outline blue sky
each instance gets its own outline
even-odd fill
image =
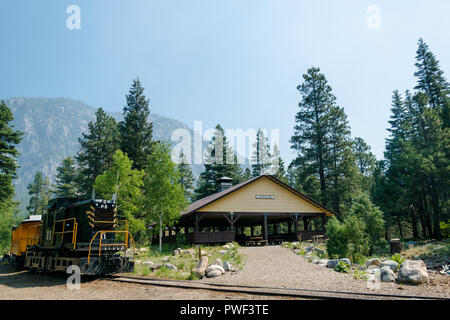
[[[418,37],[422,37],[436,55],[446,76],[450,66],[450,18],[450,0],[412,1],[373,1],[227,0],[174,0],[156,1],[48,0],[44,1],[2,0],[0,6],[1,67],[0,98],[23,96],[68,97],[110,110],[121,110],[132,79],[139,76],[151,101],[151,111],[180,120],[192,127],[195,120],[202,120],[204,129],[220,124],[225,128],[255,128],[280,129],[280,150],[288,163],[293,157],[289,142],[300,97],[296,87],[309,67],[317,65],[326,76],[340,105],[345,108],[354,135],[364,138],[371,146],[378,158],[382,158],[392,91],[414,88],[414,60]],[[81,8],[81,30],[71,30],[66,27],[66,8],[73,4]],[[368,29],[366,22],[369,5],[377,5],[381,11],[380,29]]]

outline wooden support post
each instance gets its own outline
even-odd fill
[[[263,239],[267,241],[268,239],[268,234],[267,217],[267,213],[264,213],[263,230]]]
[[[199,232],[199,222],[198,215],[195,215],[195,221],[194,232]]]
[[[294,228],[295,236],[296,240],[298,240],[298,214],[295,214]]]
[[[290,234],[292,231],[292,221],[290,220],[287,222],[288,226],[288,233]]]
[[[273,225],[274,230],[274,234],[277,235],[278,233],[278,224],[275,222]]]
[[[325,232],[326,217],[325,214],[322,216],[322,231]]]
[[[251,236],[254,236],[254,226],[253,225],[250,227],[251,231]]]

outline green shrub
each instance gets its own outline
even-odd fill
[[[367,280],[368,279],[368,275],[364,270],[360,270],[356,269],[354,272],[354,275],[355,279],[363,279]]]
[[[176,236],[176,243],[178,246],[182,246],[187,244],[187,240],[185,234],[181,232],[179,232]]]
[[[338,263],[334,268],[335,271],[343,273],[348,273],[349,271],[349,266],[343,261],[338,261]]]
[[[450,220],[446,221],[448,222],[440,222],[440,230],[442,235],[444,239],[446,238],[450,238]]]
[[[342,258],[347,256],[348,250],[348,239],[346,231],[345,226],[334,217],[332,217],[328,222],[326,226],[326,234],[327,238],[326,245],[327,252],[329,257],[334,258]]]
[[[365,231],[365,224],[363,220],[355,215],[349,215],[345,220],[344,226],[346,235],[349,243],[348,250],[352,260],[354,262],[361,259],[362,256],[367,256],[369,252],[369,240],[367,235]]]
[[[402,263],[406,258],[402,257],[399,253],[397,253],[391,256],[391,260],[392,260],[398,263],[400,267]]]
[[[383,238],[384,239],[380,239],[374,243],[372,247],[371,246],[372,255],[379,256],[384,256],[388,254],[390,250],[390,249],[388,241]]]

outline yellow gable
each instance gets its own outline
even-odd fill
[[[266,177],[262,177],[227,195],[197,210],[197,212],[260,212],[268,213],[272,212],[283,213],[324,213],[327,211],[313,204],[271,180]]]

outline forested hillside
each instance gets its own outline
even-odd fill
[[[13,124],[16,130],[24,132],[23,139],[17,147],[20,153],[18,160],[20,168],[17,173],[17,178],[14,182],[16,195],[15,199],[21,202],[21,209],[25,208],[29,199],[27,187],[36,172],[40,171],[46,176],[54,177],[58,165],[69,155],[74,156],[78,151],[80,147],[78,140],[88,127],[88,123],[95,119],[96,108],[80,101],[67,98],[40,98],[13,98],[4,100],[6,105],[12,110],[14,117]],[[172,131],[178,128],[189,129],[187,125],[179,121],[151,113],[150,120],[153,124],[153,135],[156,140],[169,141]],[[122,112],[108,113],[118,121],[122,119]],[[195,168],[194,172],[199,172],[202,168]]]

